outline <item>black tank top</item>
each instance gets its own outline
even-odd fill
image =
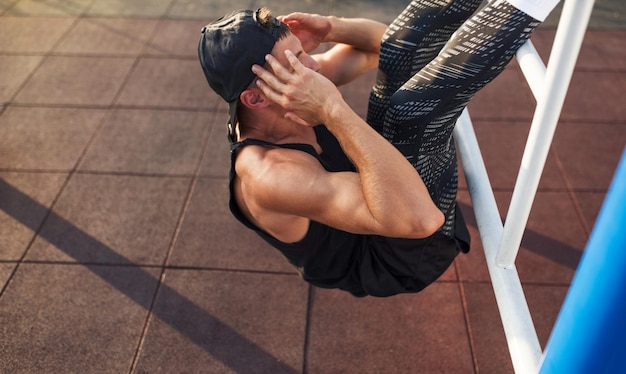
[[[259,145],[299,150],[307,153],[316,158],[328,172],[356,171],[354,166],[342,150],[338,141],[322,124],[314,128],[318,143],[323,150],[319,155],[310,144],[277,144],[250,138],[231,144],[230,199],[229,205],[232,215],[276,249],[298,270],[304,280],[316,286],[324,288],[338,288],[349,292],[356,296],[388,296],[400,293],[419,291],[439,277],[448,267],[460,250],[466,253],[469,249],[469,235],[460,212],[457,208],[456,231],[455,238],[450,238],[439,232],[426,239],[404,239],[388,238],[375,235],[357,235],[333,228],[312,220],[305,236],[301,241],[294,243],[281,242],[257,227],[244,216],[234,199],[233,186],[237,150],[248,145]]]

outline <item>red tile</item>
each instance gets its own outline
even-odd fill
[[[145,338],[137,368],[138,372],[177,372],[183,368],[190,372],[220,372],[299,373],[302,367],[307,313],[308,287],[295,276],[285,275],[211,271],[175,270],[169,269],[166,274],[165,282],[160,289],[153,312],[154,316]]]
[[[17,265],[17,263],[0,263],[0,290],[4,289],[5,285],[13,271]]]
[[[561,121],[617,122],[622,123],[626,117],[626,106],[617,104],[614,99],[622,97],[624,91],[626,87],[626,80],[623,73],[598,71],[575,71],[572,78],[562,111]]]
[[[514,373],[509,350],[503,328],[502,321],[491,285],[483,283],[463,283],[467,304],[469,320],[474,346],[478,369],[479,373],[491,373],[495,374]],[[524,285],[524,292],[539,342],[543,350],[551,332],[567,290],[566,286],[548,286]]]
[[[475,120],[473,125],[492,188],[497,189],[513,189],[517,180],[530,128],[530,121],[526,122],[497,121]],[[565,186],[553,159],[552,155],[548,155],[538,189],[563,189]],[[459,185],[464,188],[468,185],[462,176]],[[463,169],[460,163],[459,168]]]
[[[39,261],[66,261],[82,263],[102,263],[123,265],[138,264],[161,265],[165,259],[190,182],[187,178],[161,178],[153,177],[76,174],[71,179],[28,253],[27,259]]]
[[[18,169],[59,170],[72,170],[106,113],[101,110],[58,108],[37,108],[9,107],[0,117],[0,167]]]
[[[107,16],[143,18],[157,18],[165,15],[167,10],[171,4],[171,1],[153,0],[138,0],[130,2],[122,0],[109,0],[104,2],[96,1],[90,6],[86,13],[90,16]]]
[[[564,171],[569,181],[574,189],[597,189],[601,191],[608,189],[619,161],[626,145],[626,132],[623,125],[605,124],[593,123],[562,123],[557,129],[553,145],[555,152],[563,166]]]
[[[38,65],[43,58],[40,56],[4,56],[0,55],[0,71],[6,72],[10,72],[10,74],[4,74],[0,75],[0,102],[9,102],[29,76]]]
[[[0,243],[2,243],[0,253],[0,260],[18,261],[23,256],[36,232],[43,222],[53,201],[56,197],[66,178],[66,174],[19,173],[11,172],[1,172],[0,177]]]
[[[55,52],[66,53],[92,54],[103,55],[111,54],[116,55],[129,55],[133,56],[139,54],[152,35],[158,23],[156,20],[129,19],[109,18],[82,18],[72,29],[59,45],[55,48]]]
[[[0,25],[0,50],[4,52],[19,53],[44,53],[49,52],[71,26],[74,22],[74,18],[69,18],[51,17],[47,18],[41,17],[21,17],[3,16]],[[45,25],[45,32],[42,32],[42,25]]]
[[[225,102],[221,110],[214,112],[210,122],[212,125],[210,137],[203,158],[200,169],[200,175],[221,178],[227,178],[230,170],[230,144],[227,138],[227,126],[226,124],[228,115]]]
[[[148,313],[147,309],[156,289],[159,270],[128,267],[58,265],[42,264],[22,264],[0,300],[0,332],[3,338],[3,347],[0,353],[0,372],[54,372],[58,373],[83,372],[125,372],[129,370]]]
[[[148,46],[145,52],[146,55],[165,56],[176,56],[193,58],[197,58],[197,48],[201,34],[201,28],[211,20],[208,18],[203,20],[177,20],[169,19],[163,20],[159,23],[157,31]],[[200,13],[209,17],[208,13]]]
[[[587,240],[584,228],[569,196],[566,192],[543,192],[539,191],[535,199],[517,258],[515,263],[522,282],[527,282],[553,284],[569,284],[572,278]],[[472,248],[469,254],[458,259],[460,279],[472,281],[490,281],[486,265],[482,243],[475,238],[479,238],[477,229],[473,220],[468,219],[473,240]],[[503,215],[506,215],[511,197],[510,193],[496,193],[496,200]],[[459,199],[465,207],[469,207],[469,200],[466,194],[461,194]]]
[[[611,34],[604,31],[591,30],[587,30],[576,62],[575,69],[579,70],[592,69],[606,69],[614,60],[608,58],[609,54],[613,53],[607,46],[607,41],[609,43]],[[548,64],[551,52],[556,34],[556,30],[537,30],[533,35],[531,40],[545,64]]]
[[[203,146],[208,134],[207,123],[212,114],[204,112],[187,112],[154,110],[116,110],[110,115],[88,151],[80,167],[81,170],[179,175],[193,175],[199,162]]]
[[[198,181],[187,213],[170,260],[170,265],[181,266],[195,266],[225,269],[239,269],[265,271],[282,271],[296,274],[295,270],[277,251],[240,223],[232,215],[228,207],[228,198],[227,179],[203,179]]]
[[[562,306],[564,300],[569,288],[568,286],[524,285],[524,291],[534,324],[542,349],[544,349],[547,343]]]
[[[49,0],[44,2],[37,0],[20,0],[18,1],[8,0],[6,1],[0,1],[0,3],[14,3],[14,5],[7,10],[6,14],[24,17],[25,16],[77,16],[83,13],[94,0],[74,0],[70,1],[60,0]]]
[[[472,357],[457,284],[435,283],[419,294],[393,296],[389,298],[355,298],[345,292],[315,289],[312,300],[307,355],[307,373],[404,373],[413,372],[436,373],[464,373],[473,371]]]
[[[606,196],[606,192],[595,192],[579,191],[575,191],[576,200],[580,206],[586,221],[588,229],[592,232],[597,218],[600,211],[604,203]]]
[[[570,284],[587,241],[587,237],[579,217],[568,194],[557,192],[539,192],[535,200],[524,236],[521,249],[516,263],[522,282],[532,282],[548,284]]]
[[[51,56],[46,59],[17,96],[15,101],[21,103],[46,104],[97,105],[107,106],[111,104],[130,69],[134,60],[130,58],[96,57],[81,57]]]
[[[478,372],[492,374],[499,374],[514,373],[513,367],[499,311],[496,302],[492,287],[490,283],[463,283],[463,287],[467,303],[468,316],[471,333]]]
[[[471,248],[469,253],[459,255],[456,260],[456,263],[460,280],[465,281],[477,281],[490,282],[490,280],[480,235],[474,215],[473,207],[468,191],[460,191],[457,195],[457,203],[461,207],[471,238]]]
[[[212,109],[219,97],[211,90],[207,83],[197,59],[184,59],[142,58],[131,75],[118,100],[118,105],[129,106],[148,106],[152,107],[159,106],[167,108],[202,109]]]
[[[527,83],[518,67],[513,64],[507,67],[501,74],[475,95],[468,107],[470,115],[474,120],[483,119],[498,120],[525,119],[530,120],[533,116],[536,105]]]
[[[346,102],[361,118],[365,120],[367,116],[368,101],[370,92],[375,82],[376,74],[376,70],[373,70],[368,73],[351,82],[344,86],[340,86],[340,90]]]

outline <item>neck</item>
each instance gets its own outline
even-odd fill
[[[302,142],[311,143],[311,134],[315,134],[312,128],[303,126],[295,123],[282,117],[273,115],[263,115],[256,110],[255,116],[248,116],[242,113],[239,117],[241,122],[238,126],[239,134],[239,141],[248,138],[254,138],[274,143]]]

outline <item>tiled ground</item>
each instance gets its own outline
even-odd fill
[[[382,299],[356,299],[344,293],[313,288],[303,283],[281,257],[231,219],[226,206],[227,147],[224,136],[225,107],[208,88],[195,57],[196,42],[202,24],[234,8],[259,6],[258,1],[147,0],[0,0],[0,373],[229,373],[511,373],[512,369],[465,183],[458,194],[474,239],[471,254],[460,257],[442,279],[422,293]],[[546,343],[626,141],[626,107],[622,103],[626,86],[625,9],[622,1],[598,0],[546,166],[517,263],[541,343]],[[535,103],[515,62],[469,106],[501,212],[506,213]],[[375,18],[389,23],[407,1],[322,1],[270,0],[262,3],[283,14],[295,10]],[[372,74],[342,89],[348,101],[363,115]],[[546,60],[554,34],[555,15],[532,37],[535,45]]]

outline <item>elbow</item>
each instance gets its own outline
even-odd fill
[[[434,234],[442,227],[445,222],[445,217],[443,213],[438,209],[434,209],[431,213],[421,216],[415,219],[410,237],[419,239],[428,237]]]
[[[421,214],[410,219],[406,219],[402,220],[403,224],[396,224],[393,228],[389,228],[388,236],[411,239],[420,239],[428,237],[437,232],[443,225],[445,221],[445,218],[441,210],[435,209],[427,214]]]
[[[434,213],[425,219],[422,225],[423,227],[423,231],[425,235],[422,237],[427,237],[432,235],[438,231],[445,223],[445,217],[443,213],[437,208]]]

